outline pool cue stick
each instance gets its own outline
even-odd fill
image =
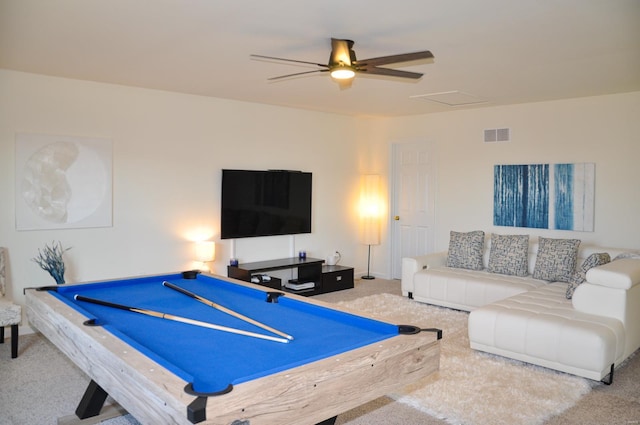
[[[255,320],[214,302],[167,281],[163,281],[163,285],[167,287],[175,290],[181,293],[197,300],[213,308],[233,316],[239,319],[281,336],[289,340],[294,340],[293,336],[287,334]]]
[[[91,298],[76,294],[73,299],[124,310],[145,315],[198,326],[215,330],[247,336],[262,339],[283,343],[288,343],[289,340],[261,334],[228,327],[217,325],[210,323],[196,320],[161,312],[118,304],[102,300]]]

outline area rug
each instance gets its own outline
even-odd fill
[[[408,388],[404,393],[390,395],[396,400],[452,424],[479,425],[517,424],[528,425],[542,424],[545,420],[566,410],[591,390],[590,382],[585,379],[493,355],[472,350],[469,346],[467,327],[468,313],[429,305],[391,294],[379,294],[337,304],[397,324],[409,324],[427,328],[435,327],[443,330],[440,371],[415,388]]]

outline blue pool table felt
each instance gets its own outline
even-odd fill
[[[168,275],[100,282],[88,284],[59,286],[54,295],[96,323],[192,385],[194,390],[201,393],[215,393],[237,384],[299,366],[390,338],[398,335],[398,326],[323,307],[284,295],[275,302],[266,302],[269,288],[259,289],[200,274],[194,279],[184,279],[181,274]],[[293,341],[282,343],[219,331],[85,302],[73,299],[77,294],[127,306],[152,310],[252,332],[275,336],[261,328],[224,313],[163,285],[162,281],[167,281],[221,305],[293,336]]]

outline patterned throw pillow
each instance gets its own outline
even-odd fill
[[[450,267],[477,270],[483,269],[483,263],[484,231],[475,231],[464,233],[450,231],[450,240],[447,261],[447,266]]]
[[[634,259],[640,259],[640,253],[638,252],[625,252],[618,255],[614,258],[614,260],[631,258]]]
[[[556,239],[539,237],[539,246],[534,269],[533,278],[552,282],[556,281],[565,282],[569,282],[575,270],[576,266],[578,248],[581,241],[577,239]]]
[[[488,265],[487,270],[492,273],[520,276],[524,276],[528,275],[528,257],[529,235],[506,235],[492,234],[491,239],[491,245]]]
[[[586,280],[586,273],[590,268],[606,264],[611,261],[610,255],[607,253],[593,253],[584,261],[582,265],[573,275],[571,279],[567,288],[566,295],[566,299],[572,299],[573,294],[576,288]]]

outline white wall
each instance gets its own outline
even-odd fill
[[[178,271],[194,268],[194,245],[188,238],[201,230],[210,233],[218,245],[214,271],[225,276],[230,252],[230,241],[219,240],[219,209],[221,168],[269,169],[295,169],[313,172],[313,233],[308,235],[243,239],[236,242],[236,255],[242,262],[290,256],[291,249],[305,249],[309,256],[323,258],[336,248],[343,254],[342,263],[355,266],[358,273],[366,269],[366,258],[358,242],[357,207],[359,175],[367,170],[358,169],[359,145],[354,119],[349,117],[202,97],[5,71],[0,72],[0,245],[8,247],[9,260],[10,294],[17,302],[23,303],[22,288],[52,284],[53,280],[31,260],[46,243],[59,240],[66,247],[73,247],[64,255],[68,266],[67,281],[74,282]],[[25,231],[15,231],[14,170],[15,135],[22,132],[107,138],[113,140],[113,226],[108,228]]]
[[[74,282],[192,269],[194,252],[189,236],[201,229],[211,232],[217,251],[214,272],[225,274],[231,243],[219,239],[220,172],[221,168],[296,169],[313,172],[313,234],[237,240],[235,253],[243,262],[289,256],[292,249],[305,249],[310,256],[324,257],[337,248],[343,255],[342,264],[355,266],[357,274],[366,271],[366,246],[358,244],[358,187],[361,174],[377,173],[389,179],[391,143],[422,140],[433,144],[438,161],[436,226],[438,250],[447,248],[449,230],[483,229],[488,232],[541,234],[557,237],[576,237],[608,246],[640,248],[640,168],[637,163],[640,156],[640,92],[596,97],[477,109],[399,118],[357,118],[211,98],[50,77],[0,70],[0,244],[9,248],[10,297],[23,304],[23,287],[53,284],[52,279],[31,260],[40,248],[56,239],[72,249],[65,254],[69,270],[66,280]],[[22,132],[109,138],[113,141],[113,227],[91,229],[15,231],[14,170],[15,134]],[[543,162],[596,162],[596,219],[594,232],[536,231],[492,226],[493,165]],[[382,245],[372,250],[372,274],[389,277],[390,244],[387,229],[383,228]],[[512,128],[512,143],[483,144],[483,129],[504,127]]]
[[[559,238],[570,237],[611,247],[640,248],[640,133],[640,92],[623,94],[468,110],[454,110],[444,113],[389,119],[378,133],[387,143],[422,140],[434,143],[438,163],[436,220],[437,236],[436,245],[439,250],[447,250],[450,229],[464,231],[477,229],[504,234],[513,233],[525,233]],[[596,163],[595,232],[576,232],[500,227],[493,227],[493,167],[497,164],[573,163],[590,162]],[[509,143],[483,144],[483,129],[506,127],[511,129],[513,140]],[[388,157],[380,149],[380,157]]]

